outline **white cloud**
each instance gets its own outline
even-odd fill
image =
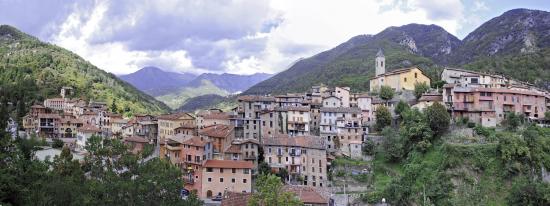
[[[292,0],[262,1],[229,1],[228,5],[217,3],[211,5],[216,12],[208,9],[209,3],[178,2],[167,0],[162,2],[150,1],[125,5],[106,1],[97,1],[95,5],[87,9],[76,6],[52,38],[52,42],[73,51],[103,69],[116,74],[130,73],[148,65],[157,66],[175,71],[199,73],[206,72],[224,72],[246,74],[257,72],[275,73],[285,69],[297,59],[310,56],[339,44],[354,36],[362,34],[375,34],[390,26],[399,26],[411,23],[436,24],[441,26],[451,33],[456,34],[464,18],[462,2],[455,0],[412,0],[406,1],[392,0],[374,1],[354,0],[344,1],[306,0],[296,1]],[[194,21],[186,24],[194,31],[179,32],[183,28],[176,26],[181,21]],[[240,6],[252,11],[256,8],[261,12],[250,12],[243,15],[244,10]],[[179,36],[170,33],[175,28]],[[161,28],[157,24],[168,24]],[[211,28],[216,26],[223,26],[223,28]],[[157,35],[158,39],[149,37]],[[224,31],[232,34],[227,36]]]

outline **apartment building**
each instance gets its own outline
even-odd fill
[[[487,74],[479,72],[472,71],[454,68],[445,68],[441,75],[441,80],[442,80],[448,83],[455,84],[461,83],[466,87],[470,86],[473,87],[479,86],[489,88],[504,88],[509,83],[509,79],[505,78],[504,76],[491,74]]]
[[[239,121],[242,122],[242,126],[243,136],[242,138],[247,139],[252,138],[259,139],[261,134],[260,123],[261,125],[260,114],[267,110],[273,110],[275,106],[275,98],[267,96],[238,96],[238,102],[239,106],[236,110],[238,114]]]
[[[212,125],[199,130],[199,136],[204,139],[211,142],[212,146],[212,159],[223,159],[223,153],[224,149],[228,147],[235,138],[234,127],[227,125]]]
[[[248,193],[252,192],[252,172],[253,164],[247,161],[231,160],[206,160],[202,166],[202,180],[201,178],[202,186],[199,197],[204,198],[211,198],[215,196],[221,196],[226,192],[237,192]]]
[[[193,131],[196,129],[196,124],[195,117],[187,113],[177,113],[173,114],[169,114],[158,116],[158,133],[157,142],[162,145],[163,145],[168,137],[173,137],[179,132],[181,134],[193,135]],[[160,155],[162,158],[166,154],[163,147],[161,146]],[[178,131],[175,130],[179,128]]]
[[[193,136],[182,142],[182,148],[180,158],[181,156],[183,174],[185,183],[185,188],[191,191],[195,190],[198,193],[202,192],[202,166],[204,162],[208,159],[208,151],[207,149],[210,145],[208,141],[203,138],[197,136]],[[197,195],[201,196],[201,194],[197,194]]]
[[[361,119],[362,110],[357,107],[320,107],[321,117],[320,129],[321,137],[326,141],[327,149],[330,150],[338,150],[348,155],[351,154],[350,150],[355,147],[355,145],[362,141],[363,129]]]
[[[445,84],[443,92],[443,100],[445,104],[451,111],[453,117],[456,118],[460,117],[467,118],[471,121],[489,127],[495,127],[503,121],[507,112],[511,112],[519,114],[524,114],[527,119],[534,120],[539,120],[544,118],[544,114],[547,110],[547,98],[546,94],[532,89],[512,87],[504,88],[502,87],[492,88],[464,86],[455,84]]]
[[[302,106],[284,106],[282,107],[276,107],[275,110],[279,120],[280,124],[280,130],[282,134],[289,134],[289,136],[301,136],[310,134],[310,115],[309,113],[311,108]]]
[[[308,185],[316,187],[327,187],[327,167],[325,141],[315,136],[304,136],[290,137],[287,135],[280,135],[263,139],[264,161],[268,163],[271,168],[279,169],[284,168],[288,171],[289,175],[288,182],[296,184]]]

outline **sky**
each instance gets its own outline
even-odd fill
[[[399,26],[411,23],[436,24],[461,39],[484,22],[514,8],[526,8],[550,11],[550,1],[532,0],[333,0],[120,0],[113,1],[99,0],[0,0],[0,24],[9,24],[44,41],[69,49],[104,70],[118,75],[131,73],[145,66],[155,66],[168,71],[200,74],[205,72],[214,73],[252,74],[257,72],[276,73],[286,69],[300,58],[305,58],[334,47],[357,35],[378,33],[390,26]]]

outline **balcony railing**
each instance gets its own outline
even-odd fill
[[[171,150],[180,150],[183,148],[180,146],[174,146],[167,144],[166,145],[166,149]]]

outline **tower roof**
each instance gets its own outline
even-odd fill
[[[381,48],[379,48],[378,53],[377,51],[376,57],[385,57]]]

